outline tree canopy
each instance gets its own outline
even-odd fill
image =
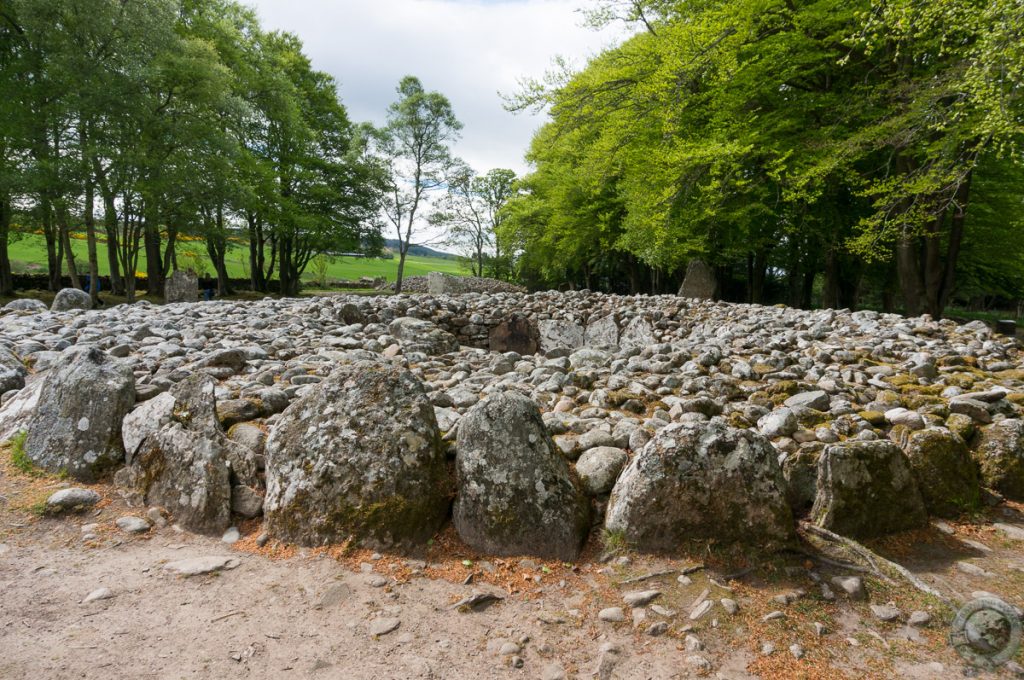
[[[230,0],[9,0],[0,16],[0,294],[10,294],[12,285],[6,246],[16,219],[22,230],[41,232],[46,239],[51,288],[60,287],[64,272],[79,286],[79,268],[70,245],[72,233],[84,229],[88,243],[90,280],[97,279],[98,244],[104,239],[114,291],[134,298],[137,266],[144,251],[149,292],[162,292],[164,278],[178,266],[176,244],[183,239],[202,241],[216,270],[221,293],[229,287],[225,264],[229,233],[248,233],[250,245],[249,260],[253,289],[264,290],[276,272],[283,293],[297,293],[301,273],[318,252],[380,249],[378,214],[385,184],[379,163],[370,158],[366,131],[349,120],[332,77],[314,69],[294,34],[263,31],[252,10]]]
[[[1024,239],[1016,229],[997,229],[976,204],[1022,188],[1017,163],[1021,153],[1024,7],[1011,0],[856,0],[612,1],[592,12],[592,21],[633,21],[640,29],[621,45],[596,56],[579,74],[560,72],[545,82],[531,82],[509,103],[512,109],[550,106],[550,122],[536,135],[528,155],[536,170],[524,180],[501,229],[503,241],[517,252],[521,276],[547,286],[565,279],[584,286],[657,290],[677,281],[687,261],[700,257],[717,267],[727,297],[763,302],[769,296],[795,304],[854,305],[870,294],[889,307],[895,279],[906,312],[940,314],[962,283],[981,280],[969,269],[986,233],[1020,254]],[[1020,293],[1023,283],[1015,266],[989,263],[1011,278],[1005,287]],[[1012,223],[1021,205],[1003,199],[1004,218]],[[984,173],[989,194],[971,188]]]

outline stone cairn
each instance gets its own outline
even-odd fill
[[[264,516],[271,537],[310,546],[346,541],[402,549],[421,545],[449,521],[467,544],[484,552],[572,560],[595,531],[618,538],[639,550],[670,551],[693,539],[775,547],[792,541],[800,518],[846,537],[865,538],[922,526],[932,517],[951,517],[1003,498],[1024,502],[1024,359],[1014,338],[995,335],[985,325],[843,310],[816,311],[711,302],[712,279],[695,269],[686,276],[697,296],[619,296],[590,293],[452,292],[379,297],[347,296],[198,304],[195,275],[178,271],[168,282],[166,307],[143,302],[90,311],[84,303],[44,307],[14,303],[0,311],[0,441],[21,437],[26,457],[41,468],[89,482],[110,475],[138,503],[164,508],[184,527],[204,534],[224,531],[234,516]]]

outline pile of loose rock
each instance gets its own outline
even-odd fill
[[[472,277],[454,276],[438,272],[432,272],[425,276],[404,277],[402,287],[404,293],[422,293],[456,295],[471,293],[493,294],[498,293],[526,293],[526,288],[501,280],[483,277]],[[393,291],[396,284],[386,284],[377,288],[386,287]]]
[[[1014,339],[993,335],[985,325],[840,310],[813,311],[700,301],[670,296],[615,296],[582,292],[346,297],[156,305],[144,302],[98,311],[48,311],[14,304],[0,314],[0,442],[25,432],[21,446],[34,465],[88,482],[110,472],[129,496],[199,533],[222,532],[235,516],[264,516],[268,535],[309,546],[354,539],[364,545],[408,547],[423,543],[449,520],[465,542],[484,552],[572,559],[595,528],[644,551],[671,550],[694,538],[768,546],[789,542],[800,516],[840,534],[863,538],[922,526],[930,515],[948,518],[1004,497],[1024,501],[1024,360]]]

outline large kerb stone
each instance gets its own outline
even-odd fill
[[[880,440],[876,441],[851,441],[829,446],[825,450],[818,463],[817,493],[811,516],[815,523],[838,534],[855,538],[868,538],[925,526],[927,522],[925,507],[906,455],[892,442]]]
[[[565,459],[558,454],[541,418],[537,405],[527,397],[512,391],[492,396],[473,407],[459,423],[456,461],[458,492],[454,508],[454,526],[463,540],[477,550],[498,555],[531,555],[547,558],[569,560],[576,558],[586,537],[589,526],[589,502],[574,483]]]
[[[791,510],[787,502],[785,481],[776,459],[777,454],[769,441],[757,433],[728,426],[720,417],[706,422],[687,422],[670,425],[660,430],[622,472],[612,491],[605,521],[605,530],[639,550],[656,552],[677,550],[688,541],[741,542],[760,547],[782,545],[794,536],[795,526]]]
[[[275,537],[309,546],[343,542],[351,538],[357,543],[374,546],[403,546],[426,543],[445,520],[450,502],[451,487],[433,408],[419,380],[406,370],[389,364],[363,361],[338,367],[329,377],[287,408],[266,443],[267,493],[264,507],[267,531]]]
[[[25,453],[34,464],[51,472],[64,473],[73,478],[89,482],[122,463],[124,458],[121,430],[122,420],[135,401],[134,376],[130,367],[119,362],[97,348],[89,347],[73,347],[64,352],[60,362],[45,376],[36,408],[27,425],[27,435],[24,445]]]

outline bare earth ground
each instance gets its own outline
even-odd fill
[[[548,678],[563,677],[638,678],[720,677],[725,678],[962,678],[965,667],[946,642],[952,610],[905,584],[865,578],[873,604],[896,603],[905,619],[913,609],[929,611],[935,620],[920,632],[901,623],[879,623],[864,602],[825,601],[808,573],[810,566],[827,579],[835,573],[795,553],[748,565],[749,573],[737,575],[709,548],[684,560],[633,556],[601,564],[598,546],[590,546],[578,565],[473,555],[448,532],[439,536],[422,559],[341,550],[302,550],[274,543],[257,549],[258,523],[242,526],[243,539],[234,545],[178,531],[171,525],[136,536],[119,531],[113,521],[126,514],[144,515],[144,508],[127,508],[111,486],[95,485],[105,499],[89,513],[58,518],[42,516],[41,502],[68,482],[17,472],[0,449],[0,678],[26,680],[81,678],[373,678]],[[986,520],[1024,522],[1016,509],[1002,508],[973,523],[955,524],[953,538],[935,529],[892,538],[871,548],[907,566],[947,594],[964,601],[975,590],[990,590],[1019,606],[1024,588],[1024,545],[1001,537]],[[238,557],[238,568],[189,578],[169,574],[162,566],[180,559],[220,555]],[[621,591],[659,589],[662,615],[648,607],[635,623]],[[507,598],[482,611],[460,612],[451,605],[472,592],[495,592]],[[716,605],[708,615],[691,622],[689,609],[706,588]],[[599,622],[596,612],[611,605],[625,607],[625,623]],[[398,629],[375,638],[370,629],[381,617],[400,620]],[[808,593],[789,605],[772,598],[800,587]],[[82,605],[89,592],[108,587],[114,597]],[[962,559],[979,565],[991,575],[966,574],[956,563]],[[717,602],[725,596],[739,602],[739,613],[730,617]],[[667,634],[653,638],[644,631],[658,620],[670,624]],[[711,671],[699,671],[688,658],[698,654],[711,662]],[[94,540],[82,541],[82,525],[98,523]],[[681,569],[706,564],[689,575],[689,585],[677,581]],[[626,585],[622,580],[669,570],[673,572]],[[707,647],[699,652],[686,647],[689,633]],[[796,642],[807,652],[799,661],[788,650]],[[519,654],[501,654],[506,642],[520,646]],[[766,622],[761,617],[776,609],[786,617]],[[767,657],[760,652],[766,641],[777,649]],[[816,622],[826,626],[822,637],[813,629]]]

